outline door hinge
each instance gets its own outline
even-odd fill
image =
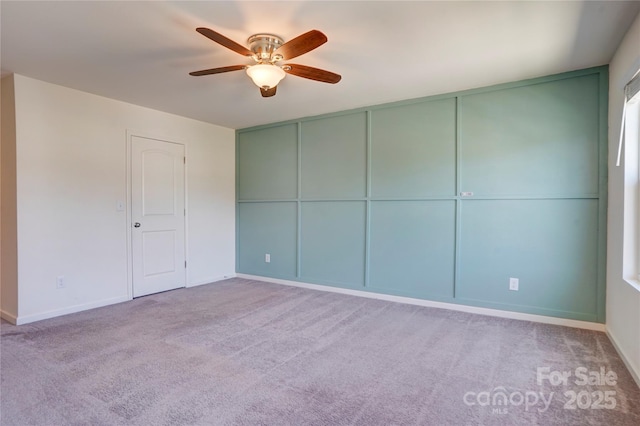
[[[184,265],[186,269],[187,267],[187,261],[185,259]]]
[[[186,164],[186,157],[187,156],[183,157],[183,163]]]

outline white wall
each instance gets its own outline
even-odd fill
[[[21,76],[15,75],[16,142],[18,234],[18,322],[23,323],[71,312],[128,300],[127,229],[126,212],[116,210],[117,200],[126,201],[127,132],[185,143],[187,156],[188,286],[210,282],[235,274],[235,135],[233,130],[93,95]],[[56,278],[59,274],[65,276],[65,289],[56,289]]]
[[[15,321],[17,314],[17,245],[16,222],[16,170],[15,166],[16,138],[14,101],[14,80],[12,76],[7,76],[1,80],[1,106],[0,113],[1,119],[0,164],[0,310],[4,316],[11,321]]]
[[[640,65],[640,14],[624,38],[610,64],[609,111],[609,179],[608,224],[607,299],[607,318],[606,322],[609,335],[625,359],[632,372],[640,384],[640,292],[623,279],[623,250],[624,238],[623,229],[624,183],[625,173],[631,172],[623,167],[615,167],[622,113],[623,88]]]

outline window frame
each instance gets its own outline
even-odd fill
[[[632,98],[626,101],[624,121],[624,145],[623,178],[624,190],[623,209],[623,279],[640,292],[640,92]]]

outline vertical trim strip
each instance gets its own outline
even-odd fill
[[[296,277],[301,278],[301,237],[302,227],[301,223],[302,217],[302,204],[301,200],[302,196],[302,122],[296,122],[297,130],[297,195],[296,204],[297,208],[296,239]]]
[[[366,146],[365,150],[366,166],[365,195],[366,199],[365,204],[365,221],[364,268],[364,281],[363,285],[365,288],[369,286],[370,272],[370,255],[371,207],[371,186],[372,172],[371,168],[372,160],[372,110],[366,110]]]
[[[606,319],[606,263],[607,229],[608,187],[608,104],[609,78],[608,67],[604,67],[599,70],[598,105],[598,112],[599,116],[598,125],[598,195],[598,220],[597,243],[596,308],[597,321],[604,323]]]
[[[460,261],[461,229],[462,223],[461,218],[462,200],[460,196],[461,188],[461,141],[462,137],[461,132],[461,116],[462,98],[459,96],[455,96],[455,149],[454,153],[455,157],[455,197],[454,244],[454,260],[453,283],[452,293],[451,297],[455,299],[457,287],[460,275]]]
[[[236,249],[235,264],[236,272],[240,270],[240,228],[241,224],[239,218],[239,213],[240,205],[239,201],[240,179],[240,139],[241,133],[236,131],[235,146],[236,165],[235,170],[235,199],[236,235]]]

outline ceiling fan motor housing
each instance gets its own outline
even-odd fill
[[[276,62],[283,59],[281,55],[276,55],[272,56],[274,51],[284,44],[283,38],[270,34],[256,34],[249,37],[247,41],[250,49],[254,54],[256,61],[261,62]]]

